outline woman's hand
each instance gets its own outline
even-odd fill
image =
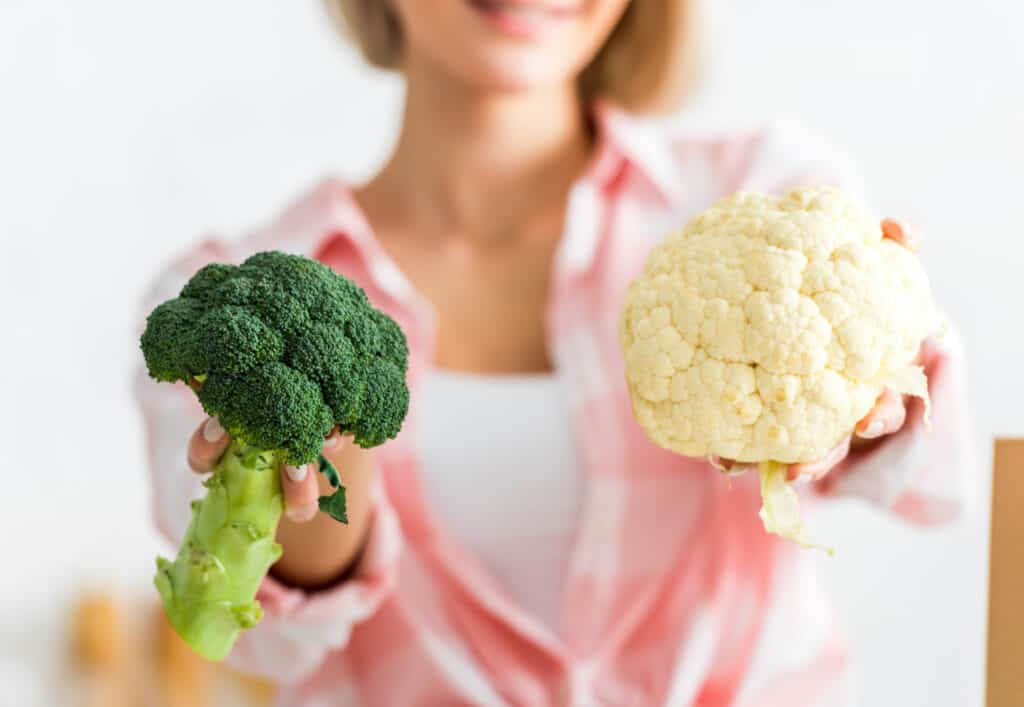
[[[319,512],[318,498],[322,495],[329,495],[333,490],[313,463],[295,467],[283,465],[279,471],[285,500],[285,513],[279,526],[277,538],[284,548],[282,557],[271,571],[285,583],[306,588],[324,587],[339,579],[353,564],[364,543],[370,522],[370,490],[375,472],[373,454],[355,446],[335,428],[324,440],[323,455],[339,470],[346,488],[349,521],[347,525]],[[204,474],[212,471],[230,443],[230,437],[216,418],[208,418],[193,433],[188,446],[187,455],[189,466],[197,473]]]
[[[790,465],[787,476],[787,480],[802,483],[820,480],[847,458],[851,451],[859,451],[875,445],[883,437],[899,431],[905,422],[906,414],[904,397],[887,388],[878,399],[874,407],[856,426],[854,432],[835,447],[821,460],[809,463]]]
[[[786,478],[791,482],[804,483],[820,480],[847,458],[851,452],[861,451],[877,444],[882,437],[900,431],[906,419],[905,397],[887,388],[879,397],[871,411],[856,424],[854,431],[835,447],[823,459],[813,462],[790,465]],[[904,224],[890,219],[886,219],[881,222],[883,236],[915,252],[921,243],[915,231]],[[729,460],[718,460],[718,465],[729,473],[736,474],[743,473],[754,465],[737,463]]]
[[[303,523],[312,520],[319,509],[318,505],[319,491],[315,468],[312,463],[296,467],[283,465],[279,471],[285,500],[285,516],[294,523]],[[193,471],[202,474],[211,472],[229,445],[231,439],[218,420],[211,417],[196,429],[191,438],[188,448],[188,462]],[[334,463],[330,454],[338,449],[344,442],[335,428],[324,441],[323,451],[325,456]]]

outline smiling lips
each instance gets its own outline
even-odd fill
[[[504,34],[522,40],[537,40],[560,28],[565,22],[577,14],[578,8],[574,5],[524,1],[520,0],[468,0],[469,6],[481,14],[490,25]]]

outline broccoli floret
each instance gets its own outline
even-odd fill
[[[150,316],[141,344],[151,377],[163,381],[202,379],[217,391],[199,394],[206,413],[221,419],[232,434],[258,447],[281,450],[291,463],[307,463],[317,455],[295,429],[296,421],[311,422],[329,419],[365,447],[378,445],[398,434],[409,404],[404,374],[408,364],[408,348],[402,331],[390,317],[372,307],[360,287],[317,261],[276,251],[255,254],[240,265],[210,264],[198,271],[182,290],[180,296],[157,307]],[[277,371],[273,391],[268,386],[268,370]],[[402,375],[380,372],[385,361]],[[260,399],[251,391],[265,390],[267,397]],[[268,447],[263,440],[282,440]],[[272,369],[264,365],[275,362],[281,365]]]
[[[257,316],[242,306],[230,304],[208,308],[195,325],[195,336],[206,363],[207,376],[216,373],[243,374],[261,363],[278,361],[284,353],[284,339],[278,332],[268,326]]]
[[[254,593],[282,548],[273,540],[283,507],[278,465],[283,462],[296,465],[319,459],[320,468],[336,491],[320,499],[320,509],[347,523],[345,490],[337,471],[320,454],[324,437],[336,425],[364,448],[379,445],[398,434],[409,407],[409,393],[405,380],[409,352],[402,330],[390,317],[372,307],[361,288],[318,262],[278,252],[258,253],[239,265],[211,264],[198,271],[175,298],[162,303],[149,316],[141,345],[150,376],[159,381],[202,381],[197,397],[207,413],[220,419],[233,440],[206,484],[207,496],[193,504],[193,518],[174,562],[158,557],[156,583],[172,626],[197,652],[214,661],[226,657],[240,632],[258,622],[262,614]]]
[[[234,277],[237,273],[237,267],[228,264],[212,263],[199,270],[182,289],[180,296],[185,298],[205,300],[211,291],[223,282]]]
[[[380,337],[379,348],[378,352],[381,357],[389,361],[399,368],[403,374],[407,371],[409,352],[405,336],[395,321],[381,312],[374,310],[371,316],[376,322]]]
[[[187,298],[177,298],[163,302],[150,313],[141,342],[150,376],[156,380],[168,382],[187,380],[206,371],[208,367],[195,325],[205,312],[205,308],[200,301]]]
[[[320,452],[324,437],[334,425],[330,410],[323,404],[317,384],[298,371],[280,362],[272,362],[257,366],[243,375],[213,373],[206,378],[198,395],[205,409],[217,409],[218,416],[226,430],[252,446],[262,450],[285,450],[283,456],[286,463],[297,464],[316,458]]]
[[[364,447],[371,447],[382,443],[388,439],[402,422],[403,411],[407,409],[409,402],[409,393],[407,388],[400,384],[405,378],[404,371],[389,360],[379,359],[366,369],[366,376],[363,386],[362,409],[376,409],[382,413],[374,416],[361,415],[354,425],[356,443]]]
[[[304,371],[319,384],[325,403],[331,408],[334,418],[342,429],[353,429],[361,414],[365,371],[355,364],[358,360],[355,344],[346,336],[343,328],[336,325],[317,324],[311,327],[306,334],[289,353],[289,364],[298,369]]]

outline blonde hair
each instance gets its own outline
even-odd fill
[[[670,110],[678,105],[695,79],[698,55],[694,34],[696,24],[694,0],[632,0],[605,44],[579,77],[583,100],[606,99],[631,110],[640,111]],[[402,47],[401,26],[384,0],[325,0],[329,13],[342,34],[354,39],[366,60],[377,67],[391,69],[399,67]]]

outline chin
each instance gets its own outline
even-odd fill
[[[513,56],[500,53],[492,53],[463,64],[458,70],[461,79],[479,90],[502,93],[527,92],[566,84],[574,81],[579,72],[579,68],[559,61],[559,57],[552,57],[539,53],[518,53]]]

